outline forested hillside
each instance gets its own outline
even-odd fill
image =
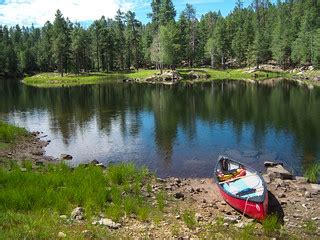
[[[130,11],[126,13],[119,11],[114,19],[107,19],[103,16],[94,22],[86,29],[78,23],[73,23],[58,10],[52,23],[48,21],[42,28],[32,27],[25,27],[17,25],[14,27],[0,26],[0,76],[14,77],[27,73],[59,71],[61,74],[69,72],[77,73],[91,71],[117,71],[138,68],[189,66],[197,66],[210,65],[215,68],[253,66],[272,61],[284,68],[306,65],[320,66],[320,0],[291,0],[279,1],[274,5],[268,0],[254,0],[249,7],[243,7],[242,1],[238,0],[234,9],[228,16],[222,16],[220,12],[214,12],[210,11],[198,18],[193,5],[187,4],[184,11],[178,16],[171,0],[153,0],[151,4],[150,22],[144,25],[136,18],[135,13]]]

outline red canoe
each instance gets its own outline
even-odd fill
[[[220,156],[216,165],[214,177],[219,189],[222,196],[229,205],[246,215],[255,219],[259,221],[263,221],[267,217],[268,199],[268,193],[266,185],[264,180],[260,174],[255,170],[236,161],[223,156]]]

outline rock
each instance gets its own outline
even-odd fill
[[[174,194],[174,197],[177,199],[182,199],[183,201],[184,197],[184,194],[182,192],[178,192]]]
[[[177,219],[181,219],[181,216],[180,215],[176,215],[175,218]]]
[[[59,238],[65,238],[67,235],[63,232],[59,232],[57,236]]]
[[[84,212],[85,212],[83,208],[82,207],[78,207],[74,209],[71,214],[71,219],[76,220],[84,220]]]
[[[282,179],[282,180],[287,179],[293,180],[291,179],[293,179],[293,175],[287,170],[282,166],[280,165],[276,165],[278,166],[272,167],[267,168],[267,172],[270,177],[269,173],[270,174],[275,174],[276,177]]]
[[[308,69],[309,71],[313,71],[314,69],[314,67],[313,66],[309,66]]]
[[[72,160],[73,158],[71,155],[67,154],[61,154],[60,156],[60,160]]]
[[[25,168],[20,168],[20,171],[23,172],[27,172],[27,169]]]
[[[296,176],[295,179],[297,182],[297,183],[302,184],[307,184],[308,182],[306,178],[304,177]]]
[[[164,183],[166,182],[166,180],[161,178],[159,178],[155,179],[159,182]]]
[[[280,202],[281,205],[284,206],[282,205],[287,205],[287,200],[283,199],[281,199]]]
[[[235,227],[242,229],[247,225],[243,222],[240,222],[236,224],[235,223]]]
[[[227,216],[225,217],[224,218],[224,222],[227,223],[237,223],[238,218],[236,217]]]
[[[270,161],[265,161],[264,164],[265,167],[274,167],[280,164],[278,163],[277,163]]]
[[[175,182],[178,184],[182,183],[180,182],[182,181],[178,178],[175,178]]]
[[[95,159],[91,161],[91,164],[95,165],[99,164],[99,161],[98,161]]]
[[[278,198],[285,198],[287,196],[283,193],[280,193],[278,196]]]
[[[316,81],[320,81],[320,76],[316,76],[318,77],[314,77],[313,80]]]
[[[108,227],[112,229],[118,229],[122,226],[121,225],[120,223],[116,223],[114,222],[110,219],[106,218],[102,218],[98,223],[101,225],[107,226]]]
[[[310,184],[312,190],[318,193],[320,192],[320,184]]]
[[[188,78],[191,79],[197,79],[195,80],[202,79],[206,79],[210,77],[211,76],[206,73],[197,72],[193,71],[190,71],[188,74]]]
[[[285,188],[287,184],[286,183],[286,182],[281,179],[278,178],[274,180],[274,184],[278,187],[282,187]]]
[[[315,221],[320,220],[320,217],[315,217],[311,218],[313,221]]]
[[[107,168],[106,167],[103,163],[99,163],[94,166],[101,167],[103,169]]]
[[[65,215],[60,215],[59,218],[62,219],[66,220],[67,218],[67,216]]]
[[[226,205],[228,204],[224,201],[221,201],[221,205]]]
[[[94,234],[89,230],[83,230],[82,233],[85,239],[86,238],[90,238],[88,239],[94,238]]]
[[[312,196],[310,192],[308,191],[307,190],[304,194],[305,197],[307,198],[311,198]]]
[[[263,174],[262,176],[264,180],[267,184],[271,183],[271,179],[270,178],[267,174]]]
[[[224,228],[225,227],[229,227],[229,223],[223,223]]]
[[[192,187],[187,190],[191,193],[195,192],[194,187],[193,189]]]
[[[199,213],[197,213],[196,212],[195,217],[198,222],[203,220],[203,218],[201,214]]]

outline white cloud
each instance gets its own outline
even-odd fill
[[[99,19],[103,15],[111,18],[115,16],[116,12],[119,8],[124,11],[127,11],[139,5],[140,0],[129,1],[121,0],[5,0],[0,6],[0,24],[5,25],[13,25],[17,24],[24,25],[31,25],[32,23],[37,26],[41,26],[48,20],[53,21],[56,10],[60,9],[64,16],[69,18],[72,21],[83,21]]]

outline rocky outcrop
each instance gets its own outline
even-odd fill
[[[196,80],[203,79],[207,79],[211,76],[205,72],[193,71],[193,70],[189,72],[188,75],[188,79]]]
[[[150,82],[176,82],[183,79],[182,78],[181,76],[177,71],[171,70],[166,70],[168,71],[165,71],[161,74],[156,74],[150,77],[145,79],[145,81]]]
[[[287,170],[280,164],[276,164],[278,165],[268,163],[268,165],[272,165],[272,167],[268,167],[267,169],[267,173],[270,178],[270,179],[279,178],[283,180],[288,179],[288,180],[292,180],[294,175]]]

